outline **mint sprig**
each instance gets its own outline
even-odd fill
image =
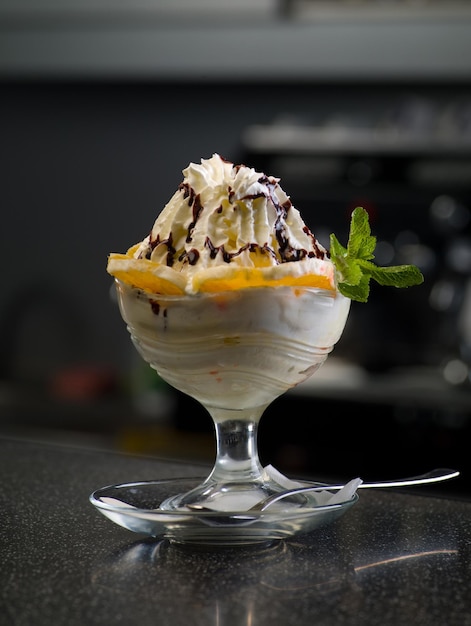
[[[421,284],[425,278],[415,265],[407,265],[380,267],[373,262],[376,245],[376,237],[371,234],[368,214],[364,208],[358,206],[352,213],[349,238],[346,248],[340,244],[335,234],[330,234],[330,254],[338,275],[338,290],[345,296],[353,300],[361,302],[367,302],[370,289],[370,279],[374,280],[381,285],[402,288]]]

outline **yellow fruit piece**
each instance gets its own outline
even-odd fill
[[[215,293],[253,288],[288,286],[293,287],[305,287],[318,288],[335,291],[336,289],[333,274],[311,273],[292,273],[293,268],[285,264],[273,267],[252,267],[248,268],[219,266],[197,272],[193,277],[188,277],[185,272],[178,272],[167,266],[158,264],[146,259],[136,259],[133,255],[137,247],[133,246],[126,254],[113,253],[109,255],[107,270],[109,274],[131,286],[136,287],[150,293],[157,293],[169,295],[182,295],[189,291],[193,293]]]
[[[214,278],[195,277],[193,284],[193,289],[197,291],[213,293],[258,287],[276,287],[280,286],[303,287],[311,287],[332,290],[336,290],[329,276],[309,274],[295,276],[285,276],[278,278],[270,278],[262,270],[255,268],[246,268],[231,272],[230,278]]]
[[[182,295],[185,291],[185,279],[179,274],[171,269],[164,266],[159,266],[146,259],[135,259],[125,254],[112,253],[108,258],[107,272],[119,280],[150,293],[159,293],[169,295]]]

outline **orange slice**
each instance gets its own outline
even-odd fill
[[[107,268],[107,272],[119,280],[150,293],[158,293],[170,295],[181,295],[185,293],[185,288],[186,282],[184,277],[170,268],[165,266],[159,266],[146,259],[136,259],[131,257],[126,254],[113,253],[109,255]]]
[[[229,274],[218,276],[218,272],[201,272],[195,276],[192,283],[193,291],[209,292],[213,293],[217,292],[237,290],[246,288],[287,286],[310,287],[331,290],[335,290],[335,285],[332,276],[319,274],[304,274],[294,275],[273,271],[275,268],[233,268]]]
[[[109,255],[107,270],[109,274],[126,283],[150,293],[158,293],[170,295],[182,295],[186,293],[214,293],[252,288],[275,287],[282,286],[318,288],[335,291],[336,287],[333,263],[315,259],[309,264],[288,263],[266,267],[249,267],[220,265],[193,272],[178,272],[167,266],[157,264],[149,260],[133,258],[138,246],[134,246],[125,254],[113,253]]]

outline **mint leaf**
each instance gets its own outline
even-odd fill
[[[351,285],[345,282],[338,284],[338,289],[344,296],[356,301],[365,303],[368,299],[370,288],[369,284],[370,280],[368,276],[363,275],[360,281],[357,285]]]
[[[330,252],[332,260],[336,259],[335,263],[337,271],[343,276],[343,280],[350,285],[355,285],[359,284],[363,274],[361,268],[356,263],[352,264],[349,259],[349,251],[341,245],[334,234],[331,234],[330,239],[330,244],[331,248]]]
[[[376,247],[376,237],[371,236],[368,213],[363,209],[359,207],[352,212],[349,238],[347,246],[349,258],[370,260],[374,258],[373,253]]]
[[[367,212],[361,207],[356,207],[352,213],[349,237],[346,248],[340,244],[333,232],[330,236],[330,255],[336,269],[338,278],[338,290],[346,297],[361,302],[367,302],[370,288],[369,284],[371,278],[383,286],[391,286],[402,288],[421,284],[424,279],[419,269],[413,265],[408,265],[381,267],[372,262],[376,245],[376,237],[372,236]]]
[[[375,267],[371,272],[371,277],[382,286],[393,286],[399,288],[411,286],[423,283],[423,276],[417,267],[413,265],[401,265],[403,266]]]

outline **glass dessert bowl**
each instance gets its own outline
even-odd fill
[[[340,504],[318,506],[313,498],[284,500],[263,513],[250,513],[249,509],[259,501],[286,488],[288,482],[261,467],[257,449],[257,427],[265,409],[276,397],[310,377],[324,362],[343,332],[351,301],[336,291],[302,287],[280,287],[252,288],[214,293],[174,296],[147,293],[117,280],[116,284],[120,309],[134,343],[141,356],[171,385],[199,401],[208,411],[214,423],[217,446],[214,466],[208,477],[199,481],[184,479],[107,487],[92,494],[91,500],[108,518],[135,531],[167,536],[172,540],[190,543],[218,543],[231,544],[259,542],[281,537],[310,528],[338,516],[356,500],[357,495]]]
[[[359,206],[352,213],[349,237],[346,248],[331,234],[329,251],[319,242],[279,184],[279,179],[241,164],[236,165],[216,153],[210,158],[189,164],[178,187],[143,240],[131,246],[126,253],[110,253],[106,271],[116,279],[121,312],[139,353],[168,383],[202,403],[213,419],[217,443],[216,459],[210,475],[199,480],[157,481],[104,488],[91,495],[91,502],[109,518],[131,530],[186,543],[242,544],[281,538],[314,528],[342,514],[358,498],[349,483],[333,496],[334,485],[327,494],[281,497],[280,492],[300,487],[269,466],[262,468],[257,451],[257,427],[263,412],[274,399],[305,380],[320,367],[344,331],[351,300],[367,302],[371,278],[382,285],[404,287],[422,283],[423,277],[416,266],[378,267],[373,261],[376,238],[371,235],[367,212]]]

